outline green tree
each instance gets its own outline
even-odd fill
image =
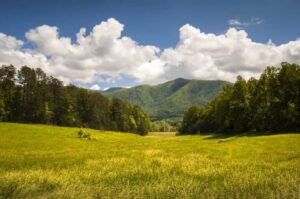
[[[12,100],[13,95],[15,86],[15,77],[16,71],[14,67],[15,66],[9,65],[7,66],[5,65],[0,68],[0,95],[2,95],[3,110],[3,120],[7,121],[12,119],[12,111],[13,107]]]
[[[200,129],[200,132],[218,131],[220,133],[240,133],[254,130],[259,131],[299,131],[300,127],[300,66],[296,64],[291,64],[283,62],[279,68],[270,66],[263,72],[258,80],[251,78],[246,82],[242,77],[238,76],[236,82],[231,86],[225,86],[222,92],[210,103],[204,107],[191,107],[186,113],[183,119],[181,133],[194,133]]]
[[[233,86],[233,90],[232,95],[230,99],[230,116],[229,116],[232,120],[232,129],[227,129],[227,131],[233,131],[234,133],[243,132],[247,130],[248,129],[249,119],[250,111],[249,113],[250,105],[250,96],[248,90],[247,82],[240,76],[239,77],[238,75],[237,80]]]
[[[199,118],[200,120],[202,110],[200,107],[196,106],[191,106],[185,113],[183,119],[182,126],[180,130],[181,134],[193,134],[200,133],[200,129],[198,123]]]

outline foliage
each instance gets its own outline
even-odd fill
[[[78,136],[78,138],[82,139],[91,140],[92,138],[91,139],[91,134],[87,132],[84,132],[84,131],[80,129],[77,134]]]
[[[234,84],[226,86],[223,90],[214,100],[204,107],[192,107],[186,111],[180,132],[183,134],[194,134],[197,132],[205,133],[206,132],[237,133],[251,131],[300,131],[300,66],[296,64],[290,64],[283,61],[281,68],[269,67],[263,72],[259,79],[252,78],[247,81],[239,76]]]
[[[191,107],[190,107],[184,116],[181,132],[184,132],[181,134],[193,134],[200,133],[198,129],[196,132],[195,130],[199,124],[197,124],[201,121],[197,119],[200,118],[202,114],[202,108],[197,106],[193,106]]]
[[[161,84],[153,86],[146,85],[129,88],[113,88],[103,92],[102,91],[103,95],[113,98],[118,98],[139,106],[149,114],[152,121],[162,120],[181,117],[182,119],[184,112],[189,106],[194,105],[200,105],[202,106],[206,104],[210,101],[221,91],[223,86],[230,83],[223,81],[194,80],[189,80],[181,78],[178,79]]]
[[[139,136],[132,134],[112,132],[103,132],[90,129],[86,129],[97,142],[85,142],[73,136],[74,132],[78,132],[80,128],[63,127],[9,123],[0,123],[0,198],[141,198],[299,198],[300,192],[300,174],[299,170],[300,160],[300,134],[292,134],[260,136],[236,136],[225,138],[225,142],[218,144],[219,138],[199,135],[195,136]]]
[[[175,132],[177,131],[176,126],[171,125],[168,121],[164,120],[160,120],[162,121],[155,121],[151,123],[151,131],[156,132]]]
[[[127,132],[132,132],[144,135],[150,130],[150,122],[148,116],[139,107],[131,105],[121,100],[110,100],[99,93],[76,87],[72,85],[64,86],[62,82],[55,78],[47,76],[40,68],[34,69],[24,66],[17,72],[13,65],[0,67],[0,121],[52,124],[66,126],[79,126],[100,129],[113,130]]]

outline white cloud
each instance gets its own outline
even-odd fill
[[[17,66],[25,65],[36,66],[42,66],[47,69],[49,63],[48,62],[46,56],[38,52],[33,52],[29,50],[23,49],[21,48],[24,44],[24,42],[20,40],[18,40],[14,37],[5,35],[6,34],[0,33],[0,65],[9,64],[13,64]]]
[[[203,33],[198,29],[189,25],[185,25],[180,30],[180,40],[175,48],[165,49],[160,57],[165,63],[165,75],[171,75],[172,77],[181,76],[188,78],[215,79],[234,80],[238,74],[242,75],[247,78],[251,76],[257,76],[267,65],[276,65],[283,61],[293,59],[287,59],[286,53],[287,49],[291,50],[292,46],[291,44],[285,44],[289,46],[284,48],[284,45],[279,46],[269,43],[266,44],[253,42],[244,30],[237,30],[233,28],[228,29],[224,34],[219,35]],[[297,51],[295,57],[300,57],[300,52]],[[294,46],[299,45],[300,41],[295,41]]]
[[[92,90],[100,90],[101,88],[99,85],[95,84],[89,88]]]
[[[0,49],[5,50],[16,49],[20,48],[23,44],[24,43],[20,40],[18,40],[14,37],[8,36],[3,33],[0,33]]]
[[[229,25],[234,26],[239,26],[243,23],[241,22],[237,19],[230,19],[228,22]]]
[[[268,65],[277,65],[284,61],[300,63],[300,40],[291,41],[281,45],[276,45],[269,41],[265,44],[252,41],[245,30],[239,30],[235,28],[229,28],[225,33],[217,35],[203,32],[199,29],[187,24],[179,29],[180,38],[175,48],[160,49],[151,45],[140,45],[129,37],[122,36],[124,25],[112,18],[97,25],[88,34],[85,28],[81,28],[76,36],[76,42],[72,42],[71,38],[60,36],[58,27],[43,25],[30,30],[25,34],[28,41],[22,41],[10,36],[0,33],[0,64],[12,64],[18,67],[25,65],[36,67],[40,67],[48,73],[62,80],[66,83],[71,82],[96,86],[118,81],[123,77],[133,78],[140,83],[157,83],[173,79],[178,77],[204,79],[220,79],[232,81],[240,74],[246,78],[259,75]],[[29,50],[24,47],[24,42],[31,42],[35,47]],[[231,24],[242,25],[240,21],[232,21]]]
[[[242,22],[238,19],[232,19],[228,20],[228,25],[231,25],[229,26],[234,27],[238,29],[242,29],[252,25],[258,25],[264,22],[261,19],[257,17],[253,17],[249,20],[251,21],[243,22]]]
[[[77,43],[72,43],[70,38],[66,37],[59,37],[58,28],[44,25],[31,30],[26,33],[26,38],[37,46],[36,51],[44,54],[49,57],[48,62],[56,69],[51,71],[54,75],[65,74],[65,78],[67,78],[71,81],[77,81],[85,83],[92,83],[98,75],[106,75],[114,77],[132,71],[138,66],[150,61],[155,58],[159,50],[157,47],[151,46],[144,46],[138,45],[135,41],[128,37],[122,37],[121,34],[124,26],[116,20],[112,18],[95,26],[91,32],[86,36],[86,28],[81,28],[77,35]]]
[[[167,80],[164,77],[165,73],[164,64],[165,64],[162,60],[158,59],[148,62],[146,62],[142,64],[133,70],[129,75],[133,75],[132,76],[137,78],[139,82],[148,83],[155,83]]]

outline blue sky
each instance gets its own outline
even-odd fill
[[[116,19],[119,23],[125,25],[121,36],[128,36],[140,45],[149,45],[156,46],[162,52],[167,48],[175,48],[179,41],[179,29],[187,23],[203,32],[219,35],[224,34],[230,26],[246,32],[253,42],[267,43],[270,38],[274,44],[278,46],[295,40],[300,37],[300,1],[294,0],[259,0],[261,1],[253,0],[230,0],[226,1],[208,0],[187,0],[183,1],[169,0],[97,0],[53,0],[49,1],[33,0],[13,0],[7,1],[1,0],[0,13],[0,32],[13,37],[24,42],[22,48],[36,48],[36,43],[29,41],[24,34],[30,30],[45,24],[50,27],[55,26],[59,28],[59,36],[72,38],[72,42],[76,42],[76,35],[81,27],[86,27],[87,34],[92,30],[94,26],[111,18]],[[72,79],[73,82],[77,82],[78,85],[89,86],[97,83],[101,88],[113,86],[129,86],[141,83],[147,83],[147,81],[135,81],[136,77],[129,74],[121,74],[113,83],[97,82],[96,80],[88,82],[82,82]],[[241,25],[229,25],[228,20],[237,20]],[[161,81],[170,79],[171,77],[166,78],[160,78]],[[195,76],[186,75],[187,79]],[[299,58],[291,60],[296,62]],[[112,74],[104,74],[109,76]]]

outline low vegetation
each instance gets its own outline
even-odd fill
[[[91,134],[88,132],[86,132],[81,129],[80,129],[77,134],[78,138],[88,140],[92,140]]]
[[[154,132],[178,132],[178,130],[179,130],[182,118],[173,118],[171,119],[166,119],[158,121],[155,121],[151,122],[151,131]]]
[[[300,198],[300,134],[290,134],[260,136],[242,135],[230,137],[220,137],[198,135],[180,136],[162,136],[158,134],[147,136],[82,129],[82,131],[90,133],[91,137],[98,140],[94,142],[78,138],[78,128],[8,123],[0,123],[0,198],[141,198],[296,198]],[[218,143],[222,138],[223,142]]]
[[[234,84],[226,86],[223,90],[214,100],[204,107],[194,106],[190,107],[184,116],[181,129],[180,130],[181,134],[191,134],[212,132],[216,132],[228,134],[245,132],[250,131],[276,131],[300,131],[300,66],[296,64],[282,63],[280,68],[268,67],[262,74],[259,79],[252,78],[247,81],[239,76]]]

